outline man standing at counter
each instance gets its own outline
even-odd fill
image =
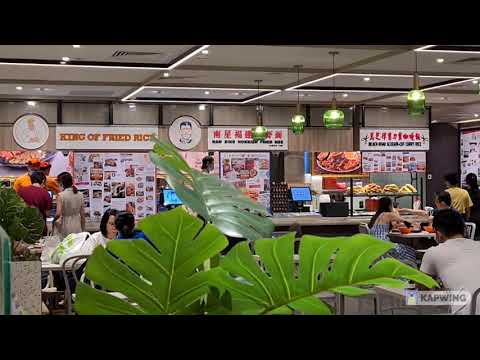
[[[456,210],[463,215],[464,219],[469,219],[470,215],[470,208],[474,205],[467,191],[459,187],[459,183],[458,179],[457,174],[449,174],[445,176],[445,180],[447,188],[446,192],[450,193],[451,199],[451,207]]]
[[[39,171],[43,172],[46,177],[46,189],[53,192],[57,195],[60,191],[60,188],[57,182],[55,177],[48,176],[50,171],[51,165],[46,162],[42,162],[38,159],[34,159],[29,161],[27,165],[28,173],[17,178],[14,183],[13,187],[16,192],[19,193],[21,187],[31,186],[32,184],[30,176],[34,171]]]

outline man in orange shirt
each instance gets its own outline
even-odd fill
[[[21,187],[26,187],[32,185],[30,175],[33,171],[37,171],[39,170],[43,172],[47,178],[46,183],[46,189],[55,193],[58,194],[61,190],[56,180],[56,177],[52,177],[48,176],[51,166],[48,162],[42,162],[37,159],[33,159],[27,163],[28,173],[17,178],[14,183],[14,190],[18,193]]]

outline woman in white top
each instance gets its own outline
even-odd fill
[[[100,245],[106,248],[107,243],[112,240],[116,238],[118,232],[115,226],[115,222],[118,211],[114,209],[108,209],[103,215],[100,224],[100,231],[95,233],[91,236],[91,240],[92,253],[94,248]]]

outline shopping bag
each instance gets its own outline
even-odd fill
[[[57,236],[47,236],[43,238],[44,240],[44,245],[41,256],[41,261],[44,262],[51,262],[51,256],[53,252],[61,242],[61,240],[62,240],[60,236],[56,235]]]
[[[61,264],[67,259],[73,256],[84,255],[90,255],[92,251],[91,247],[91,243],[90,239],[91,237],[90,233],[86,232],[71,234],[64,238],[62,242],[57,246],[50,256],[52,263],[57,264]]]

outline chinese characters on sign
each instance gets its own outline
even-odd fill
[[[250,128],[208,128],[208,149],[211,150],[288,150],[288,129],[284,128],[280,129],[269,129],[266,140],[257,143],[252,141],[252,132]]]
[[[362,128],[360,131],[360,150],[420,150],[425,151],[429,150],[429,129],[388,129]]]

